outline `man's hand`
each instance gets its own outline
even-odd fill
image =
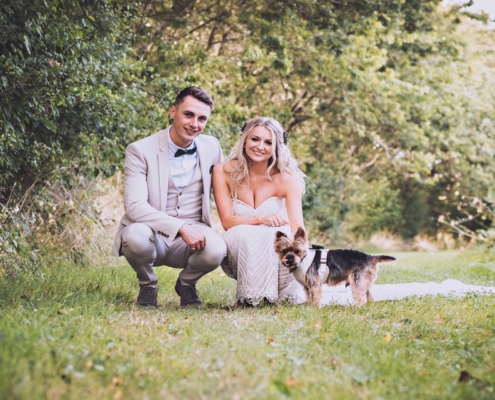
[[[178,232],[179,234],[189,247],[191,251],[199,252],[203,250],[206,244],[206,238],[204,234],[187,223],[184,223]]]

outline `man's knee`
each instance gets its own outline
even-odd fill
[[[122,232],[122,253],[128,253],[144,255],[154,253],[155,249],[154,244],[155,240],[153,230],[145,224],[141,223],[134,223],[127,226]]]
[[[226,255],[227,249],[225,242],[219,235],[215,235],[215,236],[207,238],[206,246],[202,253],[202,261],[204,265],[209,267],[214,268],[218,267]]]

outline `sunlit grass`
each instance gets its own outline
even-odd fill
[[[91,268],[67,266],[55,267],[42,279],[19,279],[15,281],[0,281],[0,392],[3,398],[31,399],[35,398],[64,399],[97,398],[235,399],[322,398],[350,399],[361,398],[458,398],[495,398],[495,296],[469,295],[463,298],[431,297],[376,303],[357,309],[350,307],[325,307],[319,310],[306,306],[280,305],[233,311],[226,307],[234,303],[235,283],[218,270],[201,280],[199,287],[204,306],[198,309],[180,310],[173,288],[178,271],[164,268],[158,270],[160,308],[139,310],[134,304],[138,289],[132,269],[123,265],[119,267]],[[441,252],[437,253],[395,253],[399,261],[382,267],[378,283],[423,281],[455,278],[471,284],[492,285],[495,273],[494,257],[474,253]],[[477,378],[458,383],[459,375],[464,370]]]

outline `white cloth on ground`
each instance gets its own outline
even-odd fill
[[[477,293],[482,294],[495,295],[495,287],[491,287],[470,285],[454,279],[448,279],[438,283],[433,282],[421,283],[377,284],[373,285],[371,289],[375,301],[397,300],[415,296],[437,296],[439,295],[460,297],[470,293]],[[334,286],[323,285],[322,298],[321,305],[351,305],[354,303],[350,286],[345,287],[345,284]],[[294,303],[299,304],[306,302],[306,295],[301,285],[295,296]]]

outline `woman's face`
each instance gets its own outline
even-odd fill
[[[250,133],[246,141],[245,146],[245,151],[247,156],[251,161],[256,162],[263,162],[269,160],[273,153],[273,146],[272,135],[271,131],[264,127],[260,126],[256,126]]]

